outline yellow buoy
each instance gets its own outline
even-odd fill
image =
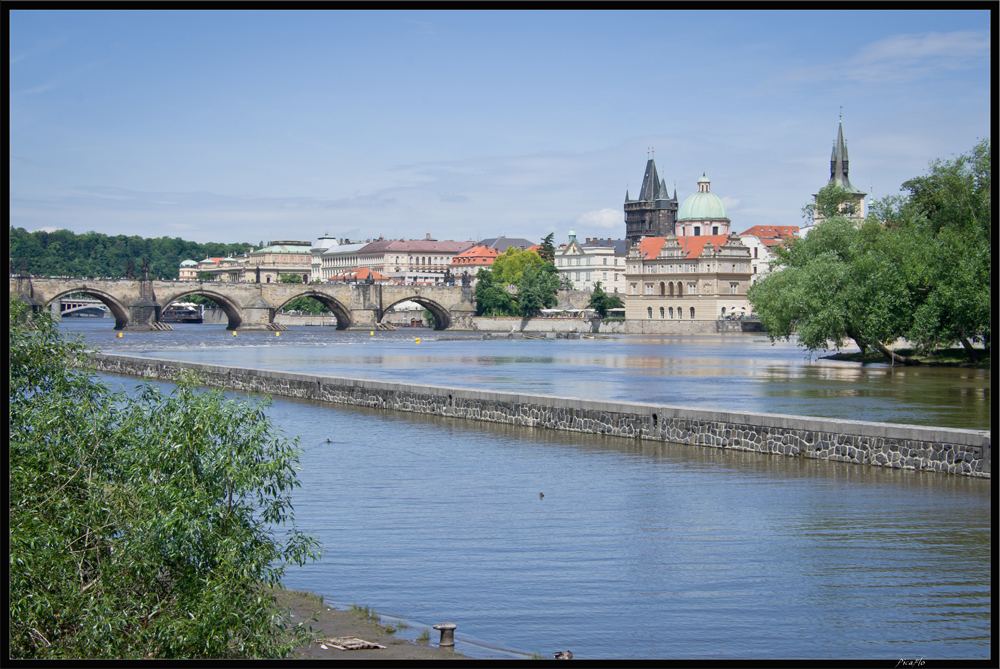
[[[420,337],[416,338],[415,343],[418,344],[420,343],[420,338],[418,338]]]
[[[236,337],[237,335],[237,334],[234,330],[233,332],[233,336]]]
[[[278,336],[280,336],[280,332],[276,332],[275,334],[276,338]]]
[[[374,335],[374,331],[371,331],[370,334],[372,336]]]

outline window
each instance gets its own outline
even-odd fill
[[[696,308],[692,307],[690,309],[690,319],[695,319],[695,309]]]
[[[756,247],[754,247],[753,251],[754,255],[753,256],[755,259],[758,258],[758,248]]]
[[[637,292],[637,284],[633,283],[631,285],[630,283],[631,290],[631,294],[636,296]]]
[[[603,265],[607,265],[607,259],[606,257],[602,259],[603,261]]]
[[[688,286],[688,294],[691,295],[695,295],[697,294],[696,289],[696,283],[689,283]]]
[[[730,285],[730,295],[734,295],[738,294],[738,290],[739,284],[735,282],[731,282]]]
[[[701,227],[699,226],[694,226],[694,236],[700,236],[701,231]]]
[[[713,226],[712,229],[712,233],[713,235],[717,235],[719,234],[719,230],[718,226]]]
[[[645,294],[648,295],[652,295],[653,293],[653,286],[654,285],[646,283],[648,284],[645,284]]]
[[[660,314],[660,318],[663,319],[665,318],[665,311],[664,307],[660,307],[659,310]]]
[[[652,319],[652,307],[647,307],[648,318],[651,319]]]
[[[672,319],[674,318],[674,311],[673,307],[670,307],[669,310],[669,318]]]

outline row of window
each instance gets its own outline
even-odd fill
[[[659,295],[672,297],[675,296],[679,297],[683,295],[683,286],[682,282],[659,282]],[[696,282],[691,282],[687,284],[687,295],[697,295],[697,286]],[[646,295],[655,295],[655,284],[649,283],[645,283],[644,288]],[[735,295],[739,294],[739,282],[730,282],[729,286],[731,295]],[[631,295],[637,295],[637,283],[631,283]]]
[[[675,319],[675,311],[673,307],[663,308],[665,307],[659,307],[659,315],[660,319]],[[683,319],[683,308],[676,308],[676,319]],[[689,313],[689,318],[693,320],[695,317],[695,308],[690,306]],[[647,307],[647,314],[649,319],[653,318],[653,307]]]
[[[587,256],[585,264],[581,261],[585,257],[576,257],[556,258],[557,266],[570,266],[593,265],[592,260],[595,258]],[[602,265],[609,265],[607,257],[602,257]],[[613,265],[618,266],[619,258],[615,257]]]

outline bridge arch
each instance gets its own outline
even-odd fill
[[[314,290],[307,290],[303,292],[293,295],[277,306],[276,313],[280,311],[286,305],[293,300],[304,297],[312,298],[320,302],[325,307],[334,314],[337,322],[336,330],[344,330],[350,327],[352,323],[351,313],[349,308],[345,307],[339,300],[327,294]]]
[[[166,310],[169,306],[175,302],[180,301],[189,296],[196,295],[208,298],[217,304],[223,311],[227,317],[228,321],[227,330],[236,330],[242,324],[243,320],[241,309],[235,302],[219,293],[199,287],[191,290],[183,291],[170,297],[163,305],[163,310]]]
[[[406,301],[414,302],[425,308],[432,313],[435,319],[435,330],[443,330],[448,328],[451,324],[451,315],[448,309],[437,302],[419,294],[413,294],[396,300],[390,304],[383,307],[382,314],[382,319],[396,305]]]
[[[51,308],[52,303],[68,295],[75,294],[84,294],[92,297],[98,300],[108,307],[116,320],[114,330],[121,330],[125,328],[129,325],[129,311],[127,307],[120,302],[113,296],[106,292],[89,287],[84,284],[78,287],[62,291],[47,300],[44,304],[45,308]]]

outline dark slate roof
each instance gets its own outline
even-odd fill
[[[627,241],[622,239],[615,240],[601,239],[593,239],[593,240],[580,243],[580,247],[614,247],[614,253],[617,255],[626,255],[627,249]]]
[[[520,250],[525,250],[535,245],[535,242],[522,238],[515,238],[500,237],[496,238],[490,238],[481,240],[478,245],[486,246],[494,249],[501,253],[505,253],[508,247],[514,247]]]

